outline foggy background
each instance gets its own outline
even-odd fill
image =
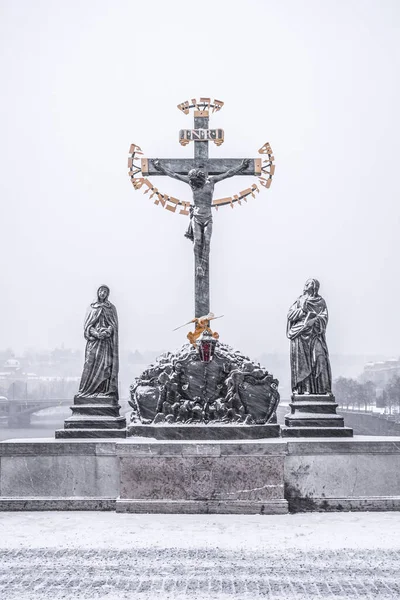
[[[210,118],[210,127],[225,129],[225,143],[218,148],[210,144],[211,157],[258,157],[258,149],[268,140],[274,150],[276,170],[272,186],[239,207],[223,207],[215,214],[211,254],[211,311],[226,316],[217,322],[222,340],[253,356],[290,352],[285,334],[287,311],[309,277],[318,278],[331,315],[327,336],[330,354],[399,355],[399,164],[399,131],[400,4],[396,0],[225,1],[190,4],[175,1],[118,1],[0,1],[1,84],[1,180],[1,348],[9,346],[20,352],[29,347],[51,348],[61,344],[84,350],[83,317],[100,284],[108,284],[119,314],[121,350],[173,349],[185,342],[186,328],[172,333],[172,329],[194,317],[192,244],[183,237],[188,220],[157,206],[141,191],[134,191],[126,171],[130,143],[140,144],[146,157],[193,157],[193,143],[183,148],[178,142],[179,129],[192,127],[193,118],[178,111],[176,104],[205,95],[225,101],[224,108]],[[159,177],[152,180],[160,190],[184,200],[191,199],[190,188],[182,183]],[[239,177],[216,185],[216,197],[231,196],[258,179]]]

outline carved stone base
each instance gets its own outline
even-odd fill
[[[335,401],[335,397],[331,394],[318,395],[314,394],[293,394],[291,403],[289,404],[291,412],[285,416],[285,423],[286,427],[282,432],[282,437],[350,437],[354,434],[352,429],[344,427],[344,420],[342,416],[335,413],[338,405]]]
[[[279,428],[276,424],[276,409],[279,401],[278,382],[265,368],[225,344],[212,340],[213,346],[210,351],[210,341],[206,340],[206,351],[200,341],[198,348],[187,344],[175,352],[168,352],[161,356],[139,376],[131,387],[131,405],[133,409],[128,435],[137,435],[159,439],[261,439],[267,437],[279,437]]]
[[[116,512],[214,513],[259,514],[287,513],[288,507],[285,499],[284,466],[288,445],[280,440],[237,441],[167,441],[143,440],[128,441],[116,445],[119,458],[120,480],[119,493]]]
[[[87,397],[74,396],[74,406],[71,406],[72,416],[66,419],[64,423],[64,429],[55,431],[55,439],[98,438],[126,438],[126,421],[125,417],[121,417],[119,412],[120,406],[116,397],[110,396],[102,396],[98,395]]]
[[[133,424],[127,427],[127,436],[143,437],[147,437],[159,440],[234,440],[248,439],[251,440],[258,439],[275,438],[280,436],[280,426],[276,424],[256,425],[248,426],[242,425],[181,425],[177,424],[165,425],[153,425]]]

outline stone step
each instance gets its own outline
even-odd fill
[[[126,428],[126,421],[125,417],[94,416],[82,416],[72,416],[66,419],[64,423],[65,429],[122,429]]]
[[[344,419],[342,416],[334,414],[314,413],[302,413],[286,415],[285,418],[285,425],[291,427],[293,426],[298,427],[344,427]]]
[[[295,401],[297,402],[289,403],[289,405],[291,408],[291,413],[294,414],[297,412],[302,413],[313,413],[332,414],[336,414],[336,410],[339,405],[335,402],[328,402],[322,403],[303,401]]]
[[[353,429],[346,427],[306,427],[302,426],[298,427],[296,426],[294,427],[281,427],[281,433],[282,437],[287,438],[317,437],[353,437]]]
[[[79,405],[75,405],[70,407],[72,411],[73,416],[101,416],[120,417],[119,413],[120,405],[116,404],[117,405],[97,404],[98,405],[86,404]]]
[[[63,439],[96,438],[126,438],[126,429],[94,429],[64,429],[56,430],[55,435],[55,439]]]
[[[100,396],[82,397],[76,396],[74,398],[74,406],[85,405],[101,405],[114,406],[118,404],[118,400],[114,397]]]
[[[289,414],[285,416],[292,419],[305,419],[309,418],[312,419],[319,418],[326,419],[343,420],[343,416],[335,414],[329,414],[328,416],[324,413],[306,412],[302,412],[304,413]]]
[[[217,501],[213,500],[181,500],[163,499],[159,500],[147,499],[140,500],[134,499],[124,499],[118,498],[116,501],[116,513],[141,513],[149,514],[154,513],[177,514],[258,514],[266,515],[288,514],[288,502],[284,499],[263,500],[262,502],[255,500],[246,500],[248,501],[222,499]],[[208,594],[207,598],[216,597]]]
[[[304,401],[309,402],[319,402],[317,403],[334,402],[336,397],[332,394],[293,394],[291,397],[292,402]]]

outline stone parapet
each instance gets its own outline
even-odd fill
[[[1,462],[0,467],[0,500],[25,500],[29,506],[28,500],[36,498],[40,500],[77,498],[90,500],[115,499],[119,494],[119,466],[114,444],[88,444],[83,442],[65,443],[50,440],[37,442],[1,442],[0,447]]]
[[[287,511],[371,510],[400,510],[400,437],[369,437],[357,436],[353,438],[228,440],[212,441],[168,441],[140,438],[124,440],[17,440],[0,443],[0,510],[115,510],[119,512],[214,513],[280,514]]]
[[[301,439],[288,441],[285,463],[285,495],[291,511],[340,510],[399,510],[400,484],[400,438],[357,437],[347,439],[307,440]]]

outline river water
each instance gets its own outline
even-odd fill
[[[33,414],[31,418],[31,424],[29,427],[19,428],[8,428],[6,423],[0,423],[0,441],[3,441],[11,439],[42,438],[55,438],[55,430],[64,428],[64,420],[71,415],[70,407],[62,406],[44,410],[39,414]]]
[[[31,417],[31,426],[23,428],[8,428],[5,423],[0,423],[0,441],[12,439],[41,438],[55,438],[55,430],[64,428],[64,419],[71,415],[69,407],[61,407],[63,406],[49,409]],[[288,406],[284,404],[279,406],[277,411],[278,423],[284,424],[284,416],[288,411]],[[125,416],[129,422],[129,411]]]
[[[29,428],[19,429],[4,427],[0,427],[0,441],[3,441],[11,439],[15,439],[40,438],[50,438],[54,439],[55,435],[55,430],[63,427],[63,422],[59,423],[55,423],[54,425],[49,424],[45,424],[45,426],[38,424],[30,426]]]

